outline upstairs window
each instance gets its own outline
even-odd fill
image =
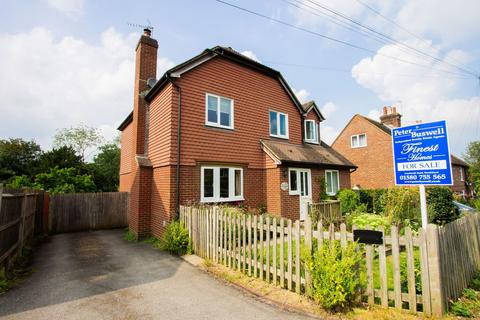
[[[206,125],[218,127],[222,128],[233,129],[233,100],[226,98],[206,93]]]
[[[243,169],[235,167],[205,166],[201,168],[201,202],[219,202],[240,201],[244,200],[243,195]]]
[[[359,134],[357,135],[352,135],[351,138],[351,147],[354,148],[364,147],[367,146],[367,139],[366,134]]]
[[[275,137],[281,138],[288,139],[288,115],[284,113],[274,111],[270,111],[269,114],[270,132],[270,136]]]
[[[460,181],[464,181],[464,170],[461,166],[459,169],[459,171]]]
[[[318,143],[318,124],[313,120],[305,120],[304,127],[305,127],[305,131],[304,135],[305,137],[305,141],[311,143]]]

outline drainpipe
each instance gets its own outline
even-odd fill
[[[176,196],[175,219],[179,219],[180,197],[180,190],[179,186],[180,180],[180,161],[181,139],[181,87],[176,84],[170,77],[168,74],[167,77],[172,84],[178,91],[178,103],[177,110],[178,114],[177,121],[177,150],[176,173],[176,182],[175,180]]]

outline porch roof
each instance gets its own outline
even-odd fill
[[[286,162],[293,163],[299,163],[315,165],[321,165],[331,167],[336,167],[357,168],[354,164],[340,154],[332,148],[322,141],[319,145],[308,144],[298,145],[284,142],[269,140],[260,140],[261,144],[263,150],[278,163]]]

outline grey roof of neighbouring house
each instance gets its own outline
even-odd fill
[[[262,147],[268,151],[267,153],[272,156],[277,160],[281,162],[321,165],[331,167],[339,167],[356,168],[356,166],[332,148],[323,142],[322,141],[319,145],[309,144],[298,145],[285,142],[270,140],[260,140]]]

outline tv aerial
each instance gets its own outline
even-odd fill
[[[138,24],[134,23],[127,22],[127,25],[137,28],[141,28],[145,31],[149,31],[150,34],[152,32],[154,28],[151,23],[149,19],[147,19],[147,25]]]

